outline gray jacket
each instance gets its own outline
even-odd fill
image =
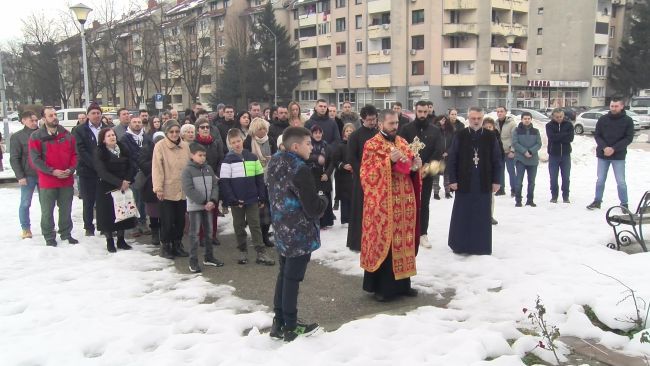
[[[512,145],[515,151],[515,160],[520,162],[527,166],[534,166],[539,164],[539,155],[538,153],[542,146],[541,136],[539,130],[533,127],[532,123],[527,127],[521,122],[512,135]],[[528,151],[532,156],[528,159],[524,154]]]
[[[120,141],[126,133],[127,132],[128,124],[123,126],[120,121],[119,123],[114,127],[113,126],[113,130],[116,135],[118,141]]]
[[[10,164],[15,175],[18,180],[25,178],[28,176],[37,177],[37,173],[29,163],[29,159],[28,142],[31,135],[35,130],[24,127],[23,129],[11,135],[10,140]]]
[[[207,163],[200,165],[191,160],[184,169],[181,176],[182,184],[182,189],[187,198],[187,212],[198,211],[203,211],[205,204],[211,201],[217,204],[219,199],[218,180],[212,169]]]
[[[517,127],[517,124],[513,118],[513,117],[508,115],[505,119],[503,126],[501,128],[498,118],[495,122],[496,126],[495,127],[499,130],[501,139],[503,146],[504,151],[506,154],[512,151],[513,152],[516,150],[512,147],[513,143],[512,138],[514,132]]]

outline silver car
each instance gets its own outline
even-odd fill
[[[574,126],[574,130],[576,134],[591,133],[593,134],[595,132],[596,124],[598,120],[601,116],[605,115],[610,111],[606,110],[590,110],[580,114],[576,119]],[[633,115],[628,113],[632,119],[634,123],[634,130],[640,130],[640,123],[637,115]]]

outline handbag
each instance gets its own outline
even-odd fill
[[[141,170],[139,171],[138,171],[135,177],[134,181],[132,185],[133,189],[139,190],[143,188],[148,178]]]
[[[115,223],[126,220],[132,218],[138,218],[140,217],[134,197],[132,189],[128,189],[123,192],[119,190],[110,192],[113,198],[115,218]]]

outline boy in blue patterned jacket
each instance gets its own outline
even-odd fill
[[[274,265],[275,261],[266,256],[261,230],[259,215],[259,209],[263,206],[266,199],[266,191],[264,185],[264,176],[262,165],[255,154],[243,149],[244,138],[240,129],[234,128],[228,131],[227,140],[231,149],[225,157],[221,165],[219,185],[224,204],[231,207],[234,228],[240,253],[239,264],[248,264],[248,252],[246,240],[247,236],[245,229],[247,223],[251,233],[252,241],[257,253],[256,264]]]

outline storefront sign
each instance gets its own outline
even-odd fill
[[[590,86],[589,82],[585,81],[567,81],[545,80],[528,80],[527,85],[530,87],[540,87],[544,88],[553,87],[560,87],[569,88],[569,87],[586,88]]]

